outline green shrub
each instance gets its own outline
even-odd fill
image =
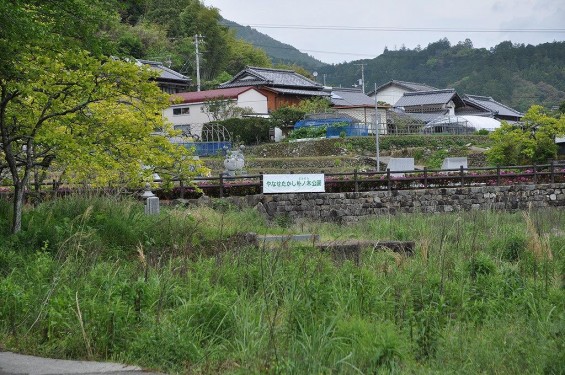
[[[218,122],[218,124],[224,126],[231,136],[232,142],[239,144],[250,145],[254,145],[270,141],[269,131],[271,124],[268,119],[252,117],[254,118],[233,118]]]

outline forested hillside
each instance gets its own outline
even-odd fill
[[[537,46],[517,44],[507,41],[489,49],[474,47],[470,39],[452,45],[446,38],[429,44],[425,48],[385,50],[382,55],[370,60],[363,60],[334,65],[327,65],[288,45],[279,42],[255,30],[224,19],[220,15],[220,10],[206,7],[200,0],[129,0],[122,2],[120,13],[121,21],[107,32],[116,44],[116,54],[121,55],[169,62],[172,68],[194,78],[196,74],[194,35],[200,35],[201,73],[204,89],[225,81],[248,65],[285,67],[297,70],[303,74],[311,74],[314,70],[326,75],[327,85],[350,87],[361,78],[359,63],[365,63],[366,91],[372,90],[375,83],[379,85],[394,79],[423,83],[440,88],[454,88],[461,94],[486,95],[524,112],[533,104],[539,104],[549,107],[557,106],[565,100],[565,42],[545,43]],[[98,0],[103,3],[112,0]]]
[[[192,78],[196,77],[196,53],[195,36],[198,35],[199,44],[201,76],[204,82],[203,87],[212,87],[228,79],[248,65],[259,66],[271,66],[272,62],[264,51],[236,37],[235,32],[222,24],[219,10],[207,7],[200,0],[128,0],[121,2],[120,17],[121,22],[109,31],[116,45],[116,51],[118,55],[166,62],[174,69]],[[103,2],[110,2],[113,0],[99,0]]]
[[[357,82],[361,75],[359,63],[365,63],[365,73],[366,91],[374,89],[374,83],[380,85],[394,79],[399,80],[423,83],[439,88],[454,88],[460,93],[492,96],[497,100],[523,111],[533,104],[539,104],[549,107],[557,106],[565,100],[565,42],[544,43],[538,46],[515,44],[509,41],[503,42],[490,49],[474,48],[470,39],[452,46],[446,38],[430,44],[425,48],[405,49],[395,51],[385,50],[383,54],[371,60],[365,60],[328,66],[320,69],[320,73],[325,73],[329,84],[347,87]]]
[[[305,53],[301,52],[293,46],[282,43],[248,26],[243,26],[231,21],[225,19],[220,22],[235,31],[237,37],[246,41],[258,48],[263,49],[275,64],[298,65],[311,72],[320,68],[328,64],[322,62]]]

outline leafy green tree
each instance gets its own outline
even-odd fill
[[[274,127],[285,128],[292,127],[298,121],[304,118],[306,112],[296,107],[290,106],[285,106],[271,112],[270,118],[271,122]]]
[[[565,116],[562,115],[558,118],[552,117],[547,114],[541,106],[532,106],[527,112],[524,117],[522,123],[516,124],[503,123],[500,128],[491,133],[491,138],[494,144],[487,152],[488,159],[491,163],[499,165],[525,165],[535,163],[545,163],[550,159],[557,157],[557,146],[555,143],[555,137],[565,134]]]
[[[26,43],[12,49],[18,61],[6,59],[5,70],[0,78],[0,169],[7,171],[14,188],[12,232],[20,232],[24,194],[33,174],[38,178],[46,171],[65,177],[65,181],[74,181],[107,186],[109,182],[138,183],[150,173],[144,166],[159,168],[173,168],[186,177],[190,172],[191,160],[186,149],[173,146],[165,136],[170,132],[161,115],[161,110],[169,104],[167,98],[150,79],[153,73],[134,64],[103,57],[97,43],[90,41],[84,43],[75,39],[76,33],[72,30],[67,34],[61,27],[69,24],[64,17],[81,19],[81,13],[92,10],[85,3],[69,0],[68,6],[75,6],[76,13],[58,13],[48,1],[30,8],[25,3],[14,3],[22,9],[13,10],[15,15],[25,14],[36,22],[36,35],[20,35],[2,34],[2,47],[6,47],[6,41],[20,41],[25,38]],[[20,23],[13,31],[28,24],[27,18],[11,20]],[[177,160],[187,160],[184,171],[179,171]],[[85,25],[84,29],[90,29],[92,25]],[[154,135],[157,128],[161,135]]]
[[[206,100],[202,107],[204,112],[208,117],[212,121],[221,121],[232,118],[237,118],[243,115],[252,113],[252,109],[244,107],[238,107],[236,101],[228,99],[222,96],[212,99]]]
[[[306,114],[313,113],[322,113],[327,112],[330,108],[330,102],[327,98],[323,97],[317,97],[310,99],[301,101],[297,106],[298,110],[305,112]]]
[[[232,118],[219,122],[220,125],[223,125],[230,134],[234,142],[249,145],[254,145],[269,141],[269,131],[271,124],[268,119],[255,117],[251,117],[247,118]]]
[[[272,66],[270,59],[264,51],[259,49],[244,41],[231,36],[229,39],[229,57],[227,62],[226,71],[231,74],[234,75],[243,70],[246,66],[267,67]]]

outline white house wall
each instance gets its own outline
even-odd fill
[[[200,136],[203,124],[213,121],[203,109],[205,104],[206,103],[200,102],[198,103],[184,103],[171,105],[163,111],[163,115],[173,126],[184,125],[191,125],[191,133]],[[239,94],[237,101],[237,107],[250,108],[256,114],[268,114],[267,100],[266,96],[255,90],[249,90]],[[179,109],[182,108],[189,108],[189,114],[184,114],[174,115],[174,109]]]
[[[254,114],[267,114],[268,112],[267,97],[259,92],[255,90],[249,90],[242,93],[238,96],[237,106],[244,108],[250,108]]]
[[[405,93],[410,91],[399,88],[400,87],[391,86],[383,89],[377,93],[377,101],[385,102],[393,106],[396,104],[396,103]]]

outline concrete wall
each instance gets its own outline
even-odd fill
[[[547,184],[545,185],[525,185],[476,187],[441,189],[392,191],[353,193],[316,193],[261,195],[227,198],[237,205],[243,207],[254,207],[271,219],[281,216],[287,215],[293,218],[304,218],[322,221],[331,221],[345,223],[382,215],[401,213],[439,213],[478,210],[524,210],[530,208],[558,207],[565,208],[565,184]]]

